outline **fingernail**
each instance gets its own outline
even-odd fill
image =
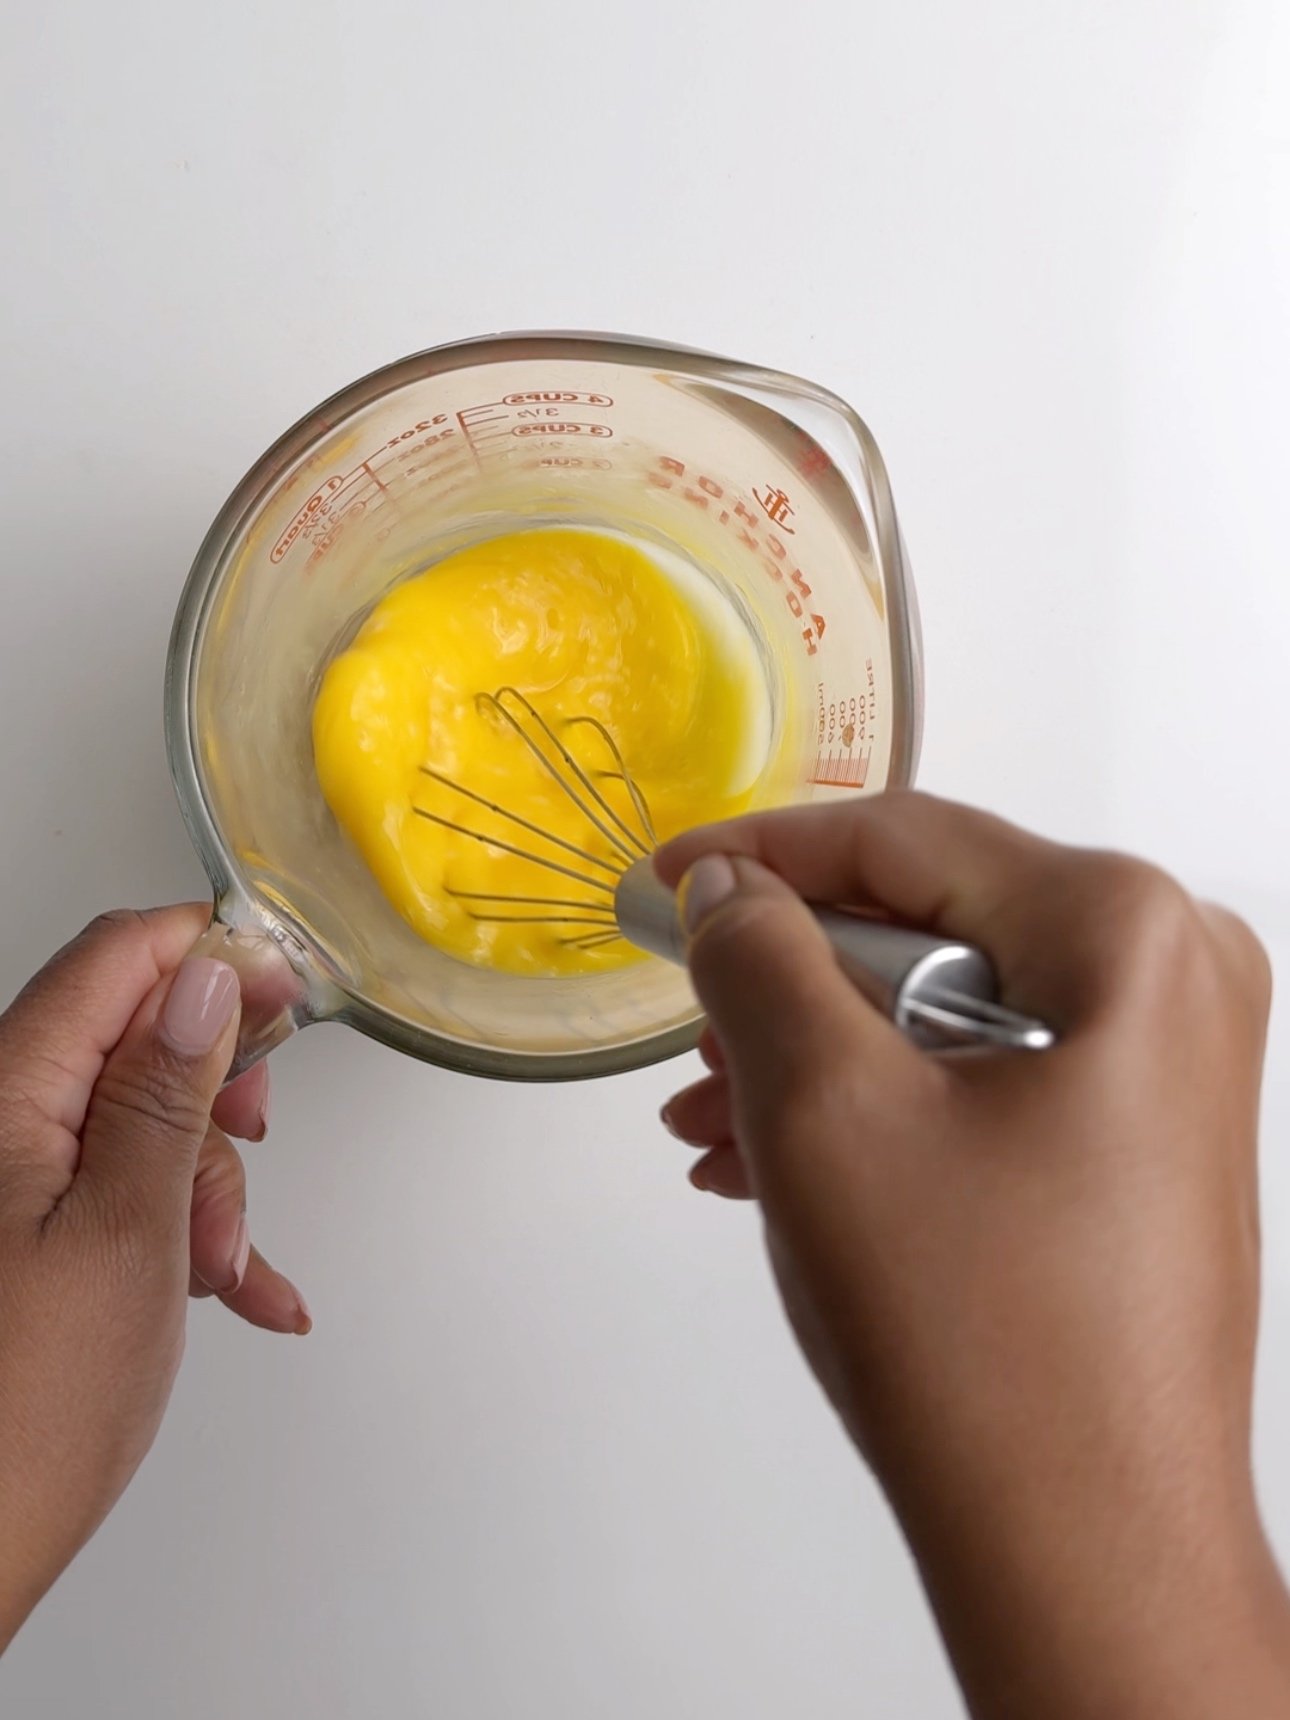
[[[239,987],[236,975],[230,965],[209,957],[189,957],[178,967],[162,1009],[159,1024],[159,1037],[182,1056],[197,1057],[207,1055],[219,1041],[238,1004]]]
[[[700,1192],[712,1192],[712,1186],[701,1162],[693,1167],[689,1173],[689,1180],[694,1188]]]
[[[696,862],[683,879],[680,887],[682,919],[687,931],[694,933],[706,917],[735,889],[737,881],[733,865],[724,855],[708,855]]]
[[[660,1119],[665,1129],[675,1138],[680,1139],[671,1114],[671,1107],[670,1103],[662,1108],[660,1112]]]
[[[296,1300],[296,1322],[294,1328],[294,1334],[303,1336],[308,1334],[312,1328],[312,1317],[306,1301],[300,1291],[292,1284]]]
[[[262,1141],[268,1130],[271,1106],[271,1088],[266,1084],[258,1111],[258,1132],[257,1139]]]
[[[231,1270],[233,1274],[233,1289],[240,1288],[247,1269],[251,1244],[248,1224],[244,1214],[239,1220],[231,1261]]]
[[[239,1219],[223,1274],[205,1274],[194,1268],[197,1276],[214,1292],[221,1295],[228,1295],[239,1289],[247,1271],[251,1243],[247,1221],[244,1213]]]

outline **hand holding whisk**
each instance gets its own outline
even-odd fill
[[[480,923],[549,926],[562,946],[587,951],[606,948],[623,938],[651,953],[684,965],[686,942],[674,894],[655,875],[649,858],[658,841],[650,809],[611,732],[597,719],[587,715],[548,721],[518,688],[507,687],[479,696],[480,707],[504,723],[587,824],[586,842],[576,843],[426,764],[422,774],[496,821],[496,831],[478,817],[472,823],[415,805],[415,815],[533,867],[533,892],[449,891]],[[986,956],[973,946],[813,903],[812,912],[827,934],[839,964],[851,982],[915,1042],[931,1050],[974,1045],[1023,1050],[1047,1049],[1056,1037],[1045,1024],[999,1005],[995,974]],[[609,768],[590,770],[566,745],[575,730],[590,731],[605,752]],[[568,881],[563,894],[541,894],[549,874]],[[619,783],[624,810],[618,811],[600,784]]]

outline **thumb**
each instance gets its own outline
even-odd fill
[[[780,1124],[822,1111],[831,1090],[867,1076],[871,1082],[911,1053],[890,1023],[860,995],[838,967],[831,945],[809,908],[787,884],[751,858],[709,855],[698,860],[681,882],[680,911],[690,937],[688,959],[692,980],[724,1054],[743,1136],[756,1153],[759,1141],[781,1133]]]
[[[231,966],[208,957],[190,956],[145,998],[101,1071],[90,1098],[83,1133],[78,1181],[112,1187],[135,1205],[164,1216],[175,1202],[187,1216],[197,1155],[206,1134],[212,1107],[232,1058],[240,1007],[238,979]]]

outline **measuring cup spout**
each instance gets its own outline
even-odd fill
[[[311,969],[306,954],[284,928],[264,922],[248,905],[225,898],[215,904],[211,923],[190,953],[212,957],[227,963],[237,974],[241,992],[241,1015],[236,1050],[226,1081],[230,1083],[301,1028],[335,1013],[326,983]]]

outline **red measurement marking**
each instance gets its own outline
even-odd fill
[[[472,419],[482,412],[491,412],[491,407],[486,405],[458,410],[455,416],[470,453],[477,467],[482,471],[482,465],[472,430]]]
[[[296,543],[302,539],[311,545],[311,553],[305,564],[307,569],[315,566],[336,540],[346,523],[389,501],[397,509],[393,496],[370,462],[365,460],[346,474],[330,476],[302,507],[271,551],[271,562],[280,563]]]
[[[346,479],[337,475],[326,480],[302,506],[291,523],[278,540],[271,552],[271,563],[277,563],[281,561],[304,529],[319,513],[329,511],[326,506],[328,499],[344,486]]]
[[[814,774],[810,780],[813,784],[838,787],[863,788],[867,780],[872,754],[872,749],[859,756],[832,753],[817,755]]]
[[[424,459],[408,465],[400,472],[393,474],[396,480],[410,482],[415,477],[419,477],[415,487],[440,480],[461,470],[462,462],[468,458],[470,451],[458,445],[454,448],[438,450],[427,455]]]
[[[557,404],[583,404],[601,407],[611,407],[614,403],[612,397],[603,394],[562,391],[529,391],[509,394],[504,397],[502,404],[510,406],[523,406]]]
[[[410,441],[415,437],[435,429],[447,423],[447,415],[440,413],[429,419],[421,420],[388,439],[378,453],[395,448]]]
[[[599,438],[608,438],[614,434],[610,426],[601,424],[565,421],[539,421],[516,426],[511,432],[512,436],[521,437],[532,435],[587,435]]]
[[[381,469],[392,473],[395,481],[406,476],[411,472],[422,469],[428,463],[446,458],[455,458],[459,452],[465,454],[456,427],[449,426],[419,441],[402,444],[396,451],[385,450],[386,458],[378,463]],[[411,460],[419,463],[409,466]],[[375,470],[377,461],[371,462]]]

